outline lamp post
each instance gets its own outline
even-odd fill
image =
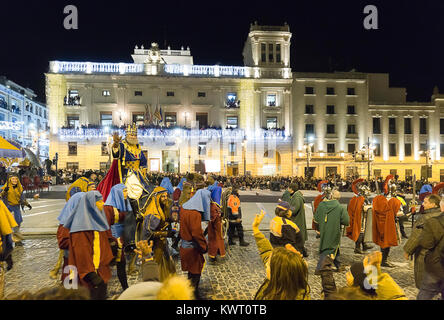
[[[304,145],[304,147],[306,151],[306,156],[307,164],[305,176],[306,178],[310,178],[311,177],[310,166],[311,153],[311,149],[313,145],[313,143],[308,143],[310,144]]]
[[[187,127],[187,122],[188,112],[186,112],[184,113],[185,117],[185,127]]]
[[[426,140],[426,150],[424,151],[420,151],[420,154],[424,154],[426,158],[426,182],[428,182],[429,174],[429,157],[431,161],[431,152],[435,150],[435,146],[433,145],[429,145],[428,140]]]
[[[246,146],[247,140],[245,136],[242,142],[243,159],[244,165],[244,175],[246,175]]]

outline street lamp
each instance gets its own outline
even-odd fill
[[[429,174],[429,159],[432,164],[431,154],[435,149],[435,144],[433,143],[429,145],[428,140],[426,140],[426,150],[424,151],[420,151],[419,154],[424,154],[426,158],[426,182],[428,182]]]
[[[243,153],[244,167],[244,175],[246,175],[246,147],[247,139],[245,136],[242,142]]]
[[[185,128],[187,125],[187,118],[189,114],[190,113],[186,112],[184,113],[185,117]]]
[[[311,149],[313,145],[313,143],[308,143],[310,144],[304,145],[304,148],[306,152],[307,165],[305,175],[306,179],[307,178],[311,177],[310,166],[311,153]]]

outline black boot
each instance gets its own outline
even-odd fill
[[[354,253],[360,254],[364,254],[363,253],[360,248],[363,243],[363,239],[364,237],[362,233],[361,233],[358,238],[355,244],[355,248]]]
[[[188,280],[189,278],[194,289],[194,295],[196,300],[202,300],[203,298],[200,294],[198,289],[201,275],[199,274],[194,274],[188,273]]]
[[[8,271],[12,269],[13,268],[13,264],[12,255],[10,254],[5,260],[7,264],[6,272],[7,271]]]
[[[229,237],[229,241],[228,244],[231,245],[236,245],[236,244],[231,237],[230,239]]]
[[[367,243],[362,242],[364,243],[362,243],[363,251],[366,251],[372,249],[374,246]]]
[[[389,267],[389,268],[393,267],[393,265],[387,262],[388,257],[390,249],[390,247],[383,249],[381,247],[382,257],[381,266],[385,267]]]

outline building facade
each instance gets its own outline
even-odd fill
[[[318,178],[335,172],[343,175],[358,174],[362,176],[394,173],[403,178],[414,174],[418,177],[428,172],[434,180],[440,180],[441,133],[444,129],[444,118],[440,120],[444,95],[435,92],[430,103],[406,103],[405,88],[390,88],[388,74],[372,74],[355,72],[313,73],[292,72],[290,65],[290,41],[292,35],[288,26],[263,26],[252,24],[243,49],[244,66],[194,65],[190,49],[172,50],[168,48],[162,51],[154,42],[149,49],[136,46],[132,56],[134,63],[103,63],[51,61],[46,78],[47,103],[50,110],[50,157],[58,153],[59,167],[105,169],[110,163],[109,148],[112,132],[118,130],[124,135],[123,126],[133,122],[139,124],[139,140],[148,159],[149,170],[178,172],[203,171],[234,175],[304,175],[307,169]],[[423,166],[431,164],[433,169],[427,171]]]
[[[40,160],[43,161],[49,157],[49,128],[48,123],[49,113],[46,105],[35,100],[37,96],[32,89],[25,88],[2,76],[0,79],[0,134],[3,138],[17,142],[23,147],[30,148],[36,155],[40,152]]]

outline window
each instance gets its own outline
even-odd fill
[[[405,152],[404,151],[405,155],[406,156],[411,156],[412,154],[412,147],[411,143],[406,143],[405,146],[405,150],[404,148]]]
[[[335,144],[327,144],[327,153],[335,153]]]
[[[77,162],[67,162],[67,169],[77,169],[78,171],[79,167],[79,163]]]
[[[68,155],[77,155],[77,142],[68,142]]]
[[[30,104],[26,103],[25,110],[28,111],[29,111],[29,105]]]
[[[440,119],[440,134],[443,135],[444,135],[444,119]]]
[[[206,97],[206,92],[198,92],[198,95],[196,96],[201,97]]]
[[[281,46],[280,44],[276,44],[276,62],[279,63],[281,62]]]
[[[240,101],[237,100],[237,93],[235,92],[229,92],[231,93],[227,93],[226,102],[226,107],[229,108],[237,108],[239,107]]]
[[[305,131],[306,135],[309,134],[314,134],[314,124],[306,124],[306,129]]]
[[[424,151],[424,153],[427,149],[427,144],[423,143],[421,143],[420,146],[420,151]]]
[[[327,124],[327,134],[334,134],[335,132],[335,125],[333,124]]]
[[[0,113],[0,121],[5,121],[5,114],[4,113]]]
[[[198,155],[206,155],[206,142],[199,142],[198,147]]]
[[[261,43],[261,62],[266,62],[266,45],[265,43]]]
[[[327,105],[327,114],[335,114],[335,106],[333,105]]]
[[[356,148],[355,144],[348,144],[348,153],[354,153],[356,150]]]
[[[101,171],[105,171],[105,173],[108,169],[108,162],[100,162],[100,169]]]
[[[443,155],[444,155],[444,144],[440,144],[440,154]]]
[[[305,108],[305,114],[314,114],[314,106],[312,105],[306,105]]]
[[[234,129],[236,129],[238,126],[238,117],[236,116],[228,116],[227,119],[227,128]]]
[[[389,156],[395,156],[397,155],[396,144],[394,143],[389,143]]]
[[[269,43],[268,48],[268,62],[272,62],[274,61],[273,56],[273,44],[271,43]]]
[[[444,182],[444,169],[440,169],[440,182]]]
[[[13,117],[12,118],[12,123],[16,123],[17,122],[17,118]]]
[[[381,177],[381,172],[382,174],[381,169],[374,169],[374,176],[377,177]]]
[[[174,97],[175,93],[174,95],[174,91],[167,91],[167,97]]]
[[[380,145],[379,143],[375,143],[374,146],[375,146],[374,155],[376,156],[380,156],[381,154],[380,149]]]
[[[356,114],[355,110],[355,106],[353,105],[348,105],[347,108],[347,114]]]
[[[427,134],[427,119],[425,118],[420,118],[420,134]]]
[[[102,90],[102,96],[110,96],[110,91],[108,90]]]
[[[411,169],[405,169],[405,176],[406,180],[410,180],[406,178],[410,177],[410,179],[413,175],[413,170]]]
[[[70,90],[68,91],[68,95],[64,100],[64,104],[67,105],[73,106],[76,105],[80,105],[80,100],[79,91],[77,90]]]
[[[108,142],[101,142],[101,155],[104,156],[108,156],[109,154],[107,143]]]
[[[396,118],[389,118],[389,134],[396,134]]]
[[[381,133],[380,118],[374,117],[373,120],[373,134],[379,134]]]
[[[80,127],[79,118],[79,116],[78,115],[74,115],[70,116],[68,114],[67,119],[67,123],[69,128],[76,128]],[[29,115],[28,118],[30,120],[31,120]]]
[[[314,87],[305,87],[305,94],[314,94]]]
[[[404,118],[404,134],[412,134],[411,121],[412,123],[411,118]]]
[[[206,113],[196,113],[196,120],[198,123],[198,127],[201,128],[207,128],[208,126],[208,114]]]
[[[229,150],[230,156],[235,156],[236,154],[236,143],[232,142],[230,143],[229,144]]]
[[[396,176],[397,174],[397,169],[390,169],[390,175]]]
[[[44,118],[46,119],[47,118],[46,109],[44,111]]]
[[[132,118],[132,122],[136,124],[137,126],[144,125],[144,114],[142,113],[133,113]]]
[[[168,127],[176,126],[177,122],[176,113],[167,112],[166,114],[165,112],[165,125]]]
[[[267,106],[276,106],[276,94],[267,94]]]
[[[356,134],[356,125],[352,124],[348,124],[350,125],[347,125],[347,133],[350,134]]]
[[[134,91],[134,95],[137,96],[142,96],[142,91]]]
[[[347,88],[347,95],[355,95],[355,88]]]
[[[326,94],[329,95],[335,95],[335,91],[334,87],[327,87],[326,90]]]
[[[112,124],[112,113],[110,112],[104,112],[100,113],[100,122],[102,126],[111,126]]]
[[[277,127],[277,117],[267,117],[266,122],[267,120],[267,129],[276,129]]]

